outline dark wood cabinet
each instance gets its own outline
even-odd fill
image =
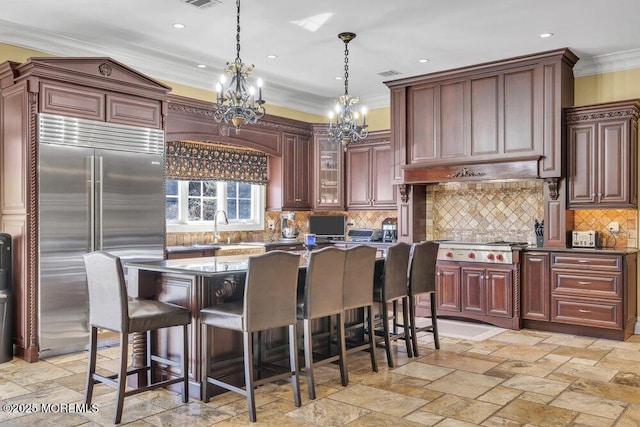
[[[512,317],[513,313],[512,272],[512,267],[502,269],[497,266],[487,268],[472,266],[465,266],[461,268],[461,307],[463,312],[500,317]]]
[[[330,138],[328,134],[328,127],[324,125],[316,125],[314,128],[314,157],[313,161],[314,167],[314,198],[315,200],[313,205],[315,210],[344,210],[344,151],[341,143]]]
[[[346,166],[347,186],[346,190],[347,198],[347,209],[396,209],[396,191],[392,181],[391,151],[389,141],[389,131],[373,133],[366,139],[367,143],[348,145],[346,157]]]
[[[311,209],[312,157],[311,139],[310,135],[282,132],[282,156],[269,156],[269,180],[267,186],[267,192],[266,209],[271,210],[307,210]]]
[[[637,176],[638,139],[637,124],[640,111],[640,101],[632,100],[572,108],[566,111],[567,122],[569,163],[568,170],[568,208],[624,208],[637,207],[638,194]]]
[[[524,258],[523,309],[524,326],[530,328],[622,340],[626,339],[634,333],[636,318],[637,296],[637,264],[635,252],[609,254],[602,252],[572,250],[546,253],[536,252],[526,253]]]
[[[436,299],[438,312],[445,311],[459,312],[461,310],[460,289],[460,269],[459,265],[445,262],[438,262],[436,269]]]
[[[216,249],[192,249],[194,250],[182,251],[177,251],[167,252],[166,259],[183,259],[190,258],[209,257],[216,256]]]
[[[573,105],[573,66],[578,59],[567,49],[543,53],[387,82],[387,86],[391,89],[392,149],[394,153],[393,176],[396,183],[421,183],[476,179],[490,175],[503,176],[506,168],[499,165],[512,164],[508,173],[512,176],[548,178],[564,176],[565,170],[563,143],[564,138],[561,120],[562,108]],[[489,163],[499,164],[492,168]]]
[[[283,197],[282,204],[282,208],[287,209],[291,209],[306,210],[311,208],[311,185],[312,181],[311,168],[311,155],[310,138],[306,136],[287,133],[283,133],[282,183],[282,191]]]
[[[39,188],[37,122],[39,112],[76,118],[161,129],[164,123],[169,87],[152,79],[109,58],[31,58],[24,63],[6,62],[0,64],[0,163],[0,229],[13,236],[13,296],[15,304],[15,325],[13,333],[15,355],[33,363],[39,359],[38,325],[39,321],[39,261],[40,245],[38,235]]]
[[[550,321],[549,276],[549,253],[527,252],[523,255],[522,305],[522,319],[529,319],[545,321]]]
[[[436,301],[438,316],[462,317],[485,322],[507,328],[520,329],[520,318],[516,314],[516,303],[513,299],[517,293],[515,279],[519,273],[516,265],[512,264],[504,265],[493,264],[438,261],[436,269]]]

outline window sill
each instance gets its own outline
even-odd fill
[[[175,233],[182,232],[184,233],[189,232],[213,232],[213,224],[178,224],[168,223],[166,226],[166,231]],[[218,224],[218,232],[252,231],[264,231],[264,224],[230,224],[228,225]]]

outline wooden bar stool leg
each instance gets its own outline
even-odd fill
[[[383,302],[382,304],[382,316],[384,340],[387,359],[389,367],[393,368],[394,364],[391,352],[390,341],[390,332],[388,315],[387,310],[387,304]]]
[[[435,293],[431,293],[430,298],[431,316],[433,332],[435,348],[440,350],[440,345],[437,324],[437,319],[436,302]]]
[[[243,332],[244,350],[245,381],[248,411],[249,413],[249,418],[251,422],[256,422],[256,415],[254,382],[253,361],[253,332]]]
[[[114,424],[119,424],[121,420],[124,400],[127,377],[126,372],[127,372],[128,354],[128,334],[124,332],[120,334],[120,362],[118,376],[118,386],[116,400],[116,407],[114,417]]]
[[[297,343],[297,326],[293,324],[289,326],[289,344],[290,348],[289,352],[290,360],[290,368],[293,374],[294,374],[291,379],[294,397],[294,403],[296,407],[301,407],[301,400],[299,380],[298,346]]]
[[[182,396],[182,403],[187,403],[189,394],[189,383],[188,360],[188,328],[186,324],[183,327],[183,348],[181,361],[182,367],[182,375],[184,378]]]
[[[311,323],[310,319],[303,319],[304,331],[304,343],[305,363],[305,367],[308,386],[309,398],[313,401],[316,397],[315,392],[315,388],[313,366],[313,351],[312,336]]]
[[[411,341],[413,349],[413,354],[417,357],[419,356],[417,340],[416,323],[416,303],[414,295],[409,297],[410,325]]]
[[[377,363],[375,351],[375,331],[374,326],[373,305],[368,305],[366,311],[368,314],[369,341],[370,347],[370,355],[373,372],[378,372],[378,368]]]
[[[85,392],[85,398],[84,403],[88,405],[91,404],[94,385],[95,383],[93,376],[95,374],[96,366],[97,340],[97,328],[92,326],[90,328],[89,358],[88,359],[88,369]]]
[[[344,320],[343,313],[339,312],[337,315],[337,319],[338,323],[337,328],[337,338],[339,349],[339,361],[341,377],[341,382],[343,386],[347,386],[349,381],[348,377],[348,373],[346,363],[347,358],[346,353],[345,333],[344,324]]]
[[[413,357],[413,355],[409,325],[409,298],[405,296],[402,300],[403,321],[404,333],[404,339],[408,357]]]

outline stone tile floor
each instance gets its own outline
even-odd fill
[[[325,366],[317,369],[317,400],[308,400],[304,378],[300,381],[304,404],[299,408],[294,407],[290,383],[266,385],[257,390],[257,424],[248,423],[245,399],[236,393],[228,393],[215,397],[206,405],[194,399],[183,405],[178,394],[164,390],[143,393],[126,398],[122,423],[134,426],[219,426],[254,425],[285,426],[474,426],[640,426],[640,335],[623,342],[527,330],[505,332],[481,341],[441,337],[441,350],[435,350],[431,336],[426,334],[420,338],[420,358],[407,358],[402,341],[394,347],[398,367],[389,370],[383,350],[378,353],[380,372],[372,373],[367,353],[352,356],[349,361],[350,383],[348,387],[341,387],[337,366]],[[73,413],[64,410],[64,404],[82,403],[86,368],[86,352],[46,359],[32,364],[16,359],[0,365],[0,401],[3,406],[0,418],[1,426],[48,426],[111,425],[115,395],[111,388],[99,384],[93,393],[97,412]],[[117,347],[100,350],[98,365],[104,371],[114,371],[117,364]],[[5,412],[6,403],[15,408],[37,407],[39,412]]]

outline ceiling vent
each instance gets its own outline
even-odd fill
[[[182,0],[183,2],[197,7],[203,9],[222,3],[222,1],[220,0]]]
[[[377,73],[379,75],[383,77],[389,77],[398,75],[402,74],[401,72],[394,70],[389,70],[385,71]]]

